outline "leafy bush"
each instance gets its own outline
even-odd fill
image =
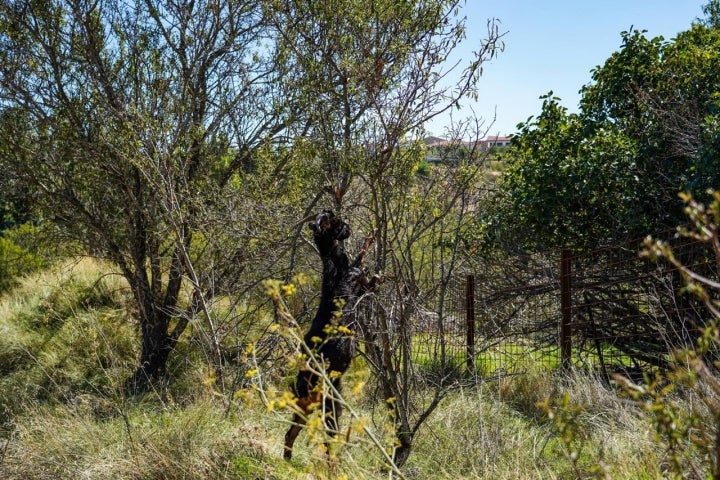
[[[0,293],[4,292],[16,285],[19,277],[26,275],[37,270],[46,265],[46,261],[41,257],[22,245],[22,241],[23,237],[33,234],[34,227],[25,224],[3,233],[0,237]]]

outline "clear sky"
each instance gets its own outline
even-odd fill
[[[464,108],[452,114],[455,119],[478,116],[486,120],[486,126],[497,116],[488,134],[508,135],[515,132],[517,124],[539,113],[542,101],[538,98],[551,90],[571,112],[577,111],[580,87],[591,82],[591,70],[600,65],[621,46],[621,32],[631,29],[646,30],[649,37],[662,36],[667,40],[674,38],[677,33],[689,29],[695,19],[703,17],[702,8],[707,2],[702,0],[468,0],[461,14],[467,17],[467,38],[457,53],[460,58],[469,58],[468,52],[477,49],[478,41],[486,36],[488,18],[498,18],[506,49],[493,61],[485,65],[479,84],[480,91],[478,103],[465,101]],[[426,126],[431,134],[442,136],[450,117],[443,115]]]

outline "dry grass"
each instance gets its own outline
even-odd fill
[[[554,429],[535,402],[541,401],[546,396],[568,391],[572,397],[585,407],[580,419],[585,440],[581,461],[588,478],[594,477],[593,468],[600,464],[611,479],[663,478],[658,468],[651,427],[636,406],[620,399],[614,391],[595,378],[577,374],[563,385],[550,374],[537,374],[530,377],[517,377],[504,381],[500,387],[493,385],[462,391],[450,398],[434,417],[419,439],[416,450],[407,467],[421,478],[428,472],[437,472],[437,478],[507,478],[530,479],[576,478]]]
[[[270,447],[261,440],[269,436],[259,427],[245,424],[242,417],[225,416],[222,408],[209,400],[184,408],[133,405],[123,412],[117,405],[107,404],[110,417],[100,421],[93,409],[86,411],[80,406],[69,405],[52,409],[40,409],[19,421],[12,435],[2,471],[5,478],[85,478],[89,479],[122,478],[248,478],[278,478],[271,463],[263,460],[269,456]]]
[[[384,408],[368,402],[358,385],[369,380],[362,360],[345,377],[347,402],[358,418],[346,413],[340,421],[343,428],[353,427],[348,442],[338,441],[333,462],[319,454],[323,429],[307,428],[299,438],[292,463],[282,461],[282,440],[289,416],[283,409],[268,410],[255,391],[247,390],[227,405],[208,382],[207,366],[192,354],[192,344],[180,345],[185,367],[167,389],[141,398],[124,398],[119,387],[134,366],[136,333],[121,279],[107,275],[103,265],[87,259],[27,278],[16,290],[0,299],[0,455],[0,478],[137,479],[213,478],[244,479],[327,478],[374,479],[389,476],[377,447],[368,441],[361,425],[374,431],[389,449],[393,437],[385,424],[368,420]],[[615,479],[662,478],[661,463],[650,420],[635,404],[621,398],[616,390],[595,378],[579,374],[561,378],[551,374],[536,373],[458,390],[447,397],[416,437],[412,455],[402,471],[407,479],[511,478],[516,479],[554,479],[577,478],[561,436],[537,404],[547,397],[558,397],[568,392],[574,404],[582,406],[575,420],[580,427],[574,440],[581,447],[578,462],[584,479],[602,474]],[[279,397],[286,386],[272,383],[264,387]]]

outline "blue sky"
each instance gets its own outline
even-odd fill
[[[478,102],[465,101],[462,110],[452,113],[455,119],[471,116],[483,117],[487,127],[495,114],[497,118],[488,133],[506,135],[515,133],[517,124],[539,113],[542,102],[538,97],[552,90],[570,112],[577,111],[580,88],[591,81],[591,70],[605,61],[612,53],[620,48],[621,32],[631,29],[646,30],[649,37],[662,36],[668,41],[681,31],[687,30],[695,19],[702,16],[702,6],[706,4],[706,0],[607,0],[603,1],[575,0],[468,0],[461,14],[467,17],[467,39],[456,53],[459,58],[469,58],[469,54],[486,34],[486,23],[489,18],[497,18],[500,22],[500,32],[507,32],[504,37],[505,49],[496,59],[485,65],[483,75],[479,83],[480,92]],[[442,136],[450,117],[444,116],[436,119],[426,126],[431,134]]]

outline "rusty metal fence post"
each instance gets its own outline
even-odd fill
[[[466,359],[467,369],[470,374],[475,374],[475,286],[474,288],[475,281],[474,275],[467,275],[466,280],[465,296],[466,316]]]
[[[561,299],[561,311],[560,342],[561,364],[563,369],[570,369],[572,361],[572,291],[571,274],[571,256],[570,251],[564,249],[561,253],[560,277]]]

